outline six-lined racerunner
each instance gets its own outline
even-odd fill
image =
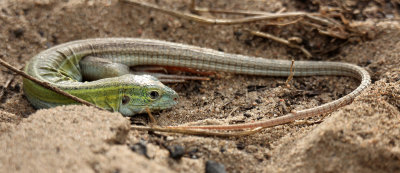
[[[173,107],[177,102],[178,94],[174,91],[160,82],[157,78],[147,75],[138,75],[130,74],[129,67],[140,65],[155,65],[181,67],[240,74],[271,76],[289,76],[292,62],[287,60],[276,60],[225,53],[210,49],[163,41],[131,38],[100,38],[68,42],[48,49],[33,57],[26,66],[25,71],[30,75],[40,80],[45,81],[71,94],[93,103],[98,106],[111,111],[117,111],[126,116],[130,116],[143,112],[147,109],[152,111],[165,109]],[[253,123],[221,126],[192,126],[187,128],[220,129],[235,129],[261,127],[268,127],[293,121],[297,119],[308,117],[332,111],[349,103],[370,84],[370,77],[367,71],[356,65],[339,62],[296,61],[294,65],[294,76],[332,75],[349,76],[357,79],[362,82],[355,90],[341,98],[325,104],[312,108],[290,113],[281,117]],[[24,79],[24,93],[33,106],[37,108],[47,108],[67,104],[77,103],[50,90],[46,89],[27,79]],[[90,76],[95,81],[82,82],[83,76]],[[99,61],[92,66],[92,62],[84,59],[94,59]]]

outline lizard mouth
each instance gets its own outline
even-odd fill
[[[176,105],[177,103],[177,101],[173,100],[175,101],[163,102],[159,102],[155,104],[149,105],[136,105],[132,107],[124,107],[119,109],[119,112],[125,116],[132,116],[136,114],[142,113],[146,113],[148,108],[151,111],[157,111],[169,109]]]
[[[174,106],[179,102],[176,101],[171,101],[167,102],[164,102],[150,106],[149,108],[152,110],[160,110],[172,108]],[[147,106],[142,106],[145,107]]]

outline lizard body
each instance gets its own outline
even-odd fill
[[[146,65],[157,65],[183,67],[240,74],[270,76],[289,76],[292,62],[287,60],[275,60],[220,52],[215,50],[193,46],[156,40],[129,38],[98,38],[70,42],[59,45],[46,50],[33,57],[26,66],[25,71],[30,75],[40,80],[48,82],[71,94],[93,103],[110,111],[118,111],[127,117],[142,112],[147,108],[151,110],[167,109],[174,106],[178,97],[175,91],[164,85],[155,78],[147,75],[141,76],[129,74],[87,82],[82,82],[82,68],[79,63],[84,58],[88,56],[94,56],[114,63],[123,64],[127,66]],[[325,104],[270,120],[275,125],[292,121],[298,119],[332,111],[349,103],[370,84],[370,77],[367,71],[356,65],[339,62],[296,61],[294,65],[294,76],[332,75],[349,76],[361,80],[360,84],[355,90],[341,98]],[[71,104],[75,102],[40,86],[24,78],[24,93],[35,108],[46,108],[66,104]],[[243,126],[235,125],[239,128]]]

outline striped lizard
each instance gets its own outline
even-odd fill
[[[143,112],[147,109],[152,111],[170,108],[177,104],[178,94],[173,90],[163,84],[154,77],[147,75],[138,75],[130,74],[129,67],[140,65],[156,65],[181,67],[239,74],[270,76],[289,76],[292,62],[287,60],[275,60],[220,52],[215,50],[193,46],[150,39],[124,38],[98,38],[74,41],[62,44],[43,51],[31,59],[25,68],[25,72],[38,79],[49,83],[75,96],[79,97],[107,110],[119,112],[125,116],[130,116]],[[332,111],[350,103],[357,96],[370,84],[370,77],[367,71],[356,65],[339,62],[296,61],[295,66],[294,76],[330,75],[350,76],[361,81],[359,86],[352,92],[334,101],[312,108],[290,113],[280,117],[252,123],[216,126],[191,126],[186,128],[211,129],[236,129],[262,127],[268,127],[291,122],[298,119],[312,116]],[[24,91],[27,98],[35,108],[47,108],[67,104],[77,103],[50,90],[46,89],[27,79],[24,79]],[[91,58],[100,59],[100,66],[87,66],[85,59]],[[97,80],[82,82],[83,76],[93,74]],[[100,67],[103,63],[104,68]]]

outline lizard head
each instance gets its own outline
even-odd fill
[[[131,116],[135,114],[142,113],[146,112],[146,108],[152,111],[162,110],[170,108],[177,104],[178,95],[175,91],[161,83],[158,79],[152,76],[148,75],[125,75],[121,77],[128,76],[130,81],[132,84],[126,87],[120,91],[119,112],[125,116]]]

